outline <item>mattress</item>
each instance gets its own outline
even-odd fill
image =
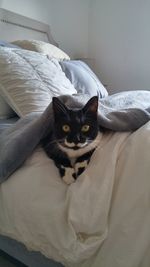
[[[49,259],[43,256],[41,253],[27,250],[27,248],[22,244],[13,239],[9,238],[5,236],[0,235],[0,250],[1,250],[8,254],[19,261],[27,266],[32,267],[63,267],[63,265],[59,263]]]

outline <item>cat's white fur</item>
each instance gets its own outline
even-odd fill
[[[65,142],[64,142],[66,146],[71,147],[69,148],[76,146],[80,148],[84,147],[88,144],[86,143],[88,142],[82,143],[75,144],[74,142],[69,143],[71,142],[68,142],[65,138]]]
[[[75,158],[79,157],[88,152],[97,147],[101,139],[102,135],[103,134],[99,133],[98,134],[94,140],[89,144],[87,146],[87,144],[76,150],[62,146],[61,144],[58,144],[60,149],[65,152],[68,156],[70,158]],[[69,143],[72,145],[70,146],[67,147],[73,147],[73,143]]]
[[[74,171],[74,169],[69,167],[65,167],[65,168],[64,167],[63,165],[62,168],[64,168],[65,169],[65,174],[62,178],[64,182],[68,185],[73,183],[74,181],[75,183],[75,180],[72,175],[73,175]]]
[[[63,146],[60,144],[58,144],[60,149],[66,153],[70,159],[71,163],[73,168],[61,166],[65,169],[65,174],[62,178],[64,182],[68,185],[69,185],[75,182],[75,180],[72,175],[73,175],[74,172],[74,170],[77,175],[79,168],[86,168],[88,164],[86,159],[85,161],[75,163],[76,159],[77,158],[88,152],[97,147],[100,142],[102,135],[101,133],[98,133],[96,137],[91,143],[87,145],[87,142],[83,143],[78,143],[78,145],[80,148],[76,150],[72,149],[75,145],[74,143],[68,143],[66,140],[64,144],[68,146],[68,148]]]

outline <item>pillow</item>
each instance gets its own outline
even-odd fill
[[[92,98],[92,96],[97,95],[101,98],[108,96],[108,93],[106,89],[94,73],[87,64],[79,60],[71,60],[69,61],[61,61],[60,64],[68,79],[69,79],[76,89],[78,93],[84,93],[89,94]]]
[[[43,112],[51,101],[53,96],[58,96],[62,94],[75,94],[76,90],[62,70],[58,60],[54,59],[49,60],[45,55],[39,53],[21,49],[10,49],[2,47],[0,49],[0,93],[15,112],[21,117],[32,112],[36,112],[40,113]]]
[[[5,119],[10,118],[15,116],[15,113],[14,112],[10,107],[5,101],[1,95],[0,96],[0,119]]]
[[[37,52],[42,53],[49,56],[51,58],[56,58],[60,60],[64,60],[65,59],[69,60],[70,58],[67,54],[57,47],[49,43],[43,42],[44,41],[32,40],[19,40],[12,42],[12,43],[21,47],[21,48]]]
[[[15,45],[5,41],[1,40],[0,41],[0,46],[4,47],[13,48],[19,48],[19,46]]]

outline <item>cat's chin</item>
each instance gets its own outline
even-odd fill
[[[75,146],[71,147],[64,144],[63,147],[69,149],[77,150],[85,147],[86,146],[88,145],[86,144],[82,146]]]

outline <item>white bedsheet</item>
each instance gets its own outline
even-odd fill
[[[13,238],[25,244],[28,249],[39,251],[48,257],[61,262],[70,267],[150,267],[150,152],[150,123],[148,123],[133,133],[112,133],[103,135],[99,146],[93,155],[89,165],[86,170],[73,185],[67,186],[60,178],[52,160],[47,157],[42,149],[38,147],[31,157],[4,183],[0,187],[0,233]]]

